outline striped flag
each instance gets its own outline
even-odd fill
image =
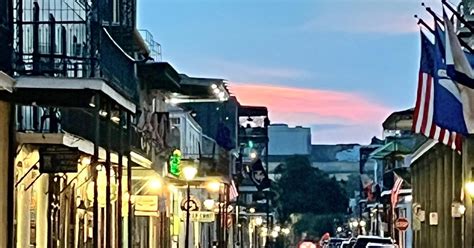
[[[418,84],[417,95],[412,128],[415,133],[419,133],[438,141],[460,152],[462,147],[462,135],[444,126],[440,126],[439,123],[451,123],[463,120],[457,116],[452,116],[456,113],[457,106],[455,106],[458,102],[449,98],[451,95],[442,94],[445,87],[440,87],[440,84],[449,79],[444,68],[442,55],[421,31],[421,57]],[[448,108],[448,111],[441,111],[434,107],[442,104],[444,108]]]
[[[236,199],[237,198],[239,194],[238,195],[238,190],[236,186],[235,185],[234,180],[231,180],[231,183],[229,191],[229,200],[232,201]]]
[[[392,210],[394,211],[395,208],[397,203],[398,203],[398,197],[400,193],[401,187],[403,183],[403,179],[395,173],[394,174],[394,184],[391,191],[391,198]]]

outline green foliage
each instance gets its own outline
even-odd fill
[[[335,226],[343,216],[340,214],[319,215],[311,214],[303,214],[299,220],[294,226],[294,233],[300,234],[304,232],[307,233],[308,237],[315,239],[319,239],[325,232],[330,233],[332,237],[335,232]]]
[[[356,174],[350,174],[347,181],[341,181],[341,183],[344,188],[346,192],[348,197],[354,197],[355,194],[354,191],[359,191],[361,182],[360,176]]]
[[[281,176],[274,184],[274,191],[277,192],[278,198],[276,199],[278,216],[280,223],[284,223],[288,221],[291,214],[304,214],[323,215],[343,213],[347,210],[348,202],[348,198],[345,191],[341,186],[334,178],[330,178],[327,174],[320,170],[312,167],[308,158],[304,156],[293,156],[286,161],[281,168]]]

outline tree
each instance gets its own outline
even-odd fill
[[[319,239],[324,233],[328,233],[332,236],[334,235],[337,223],[339,223],[342,218],[341,214],[316,215],[314,214],[304,214],[296,224],[295,222],[294,229],[295,233],[301,233],[305,232],[309,238],[314,239]]]
[[[308,158],[304,156],[292,156],[286,160],[284,164],[280,165],[281,176],[276,181],[273,185],[273,190],[277,192],[276,207],[280,223],[288,223],[292,214],[301,216],[295,225],[295,233],[308,232],[315,235],[320,235],[321,232],[331,232],[333,227],[333,222],[334,216],[339,216],[346,212],[349,200],[347,196],[346,191],[335,178],[331,178],[325,173],[317,168],[313,168]]]

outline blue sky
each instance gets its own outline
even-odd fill
[[[381,121],[393,111],[414,106],[419,54],[419,36],[414,14],[418,14],[429,20],[419,1],[413,0],[216,0],[140,0],[138,22],[140,28],[148,29],[162,46],[163,60],[171,63],[178,71],[195,76],[227,78],[231,83],[232,90],[244,104],[260,104],[269,106],[272,122],[285,122],[291,125],[303,125],[312,127],[313,143],[346,143],[350,142],[369,143],[371,136],[381,136]],[[296,93],[287,103],[288,98],[277,92],[306,91],[305,97],[313,100],[300,99]],[[253,88],[276,93],[262,95],[249,93]],[[439,10],[439,1],[424,1]],[[284,107],[291,102],[293,111]]]

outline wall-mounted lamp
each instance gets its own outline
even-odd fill
[[[92,96],[89,103],[89,106],[94,108],[95,106],[96,108],[95,99],[97,97],[94,96]]]

